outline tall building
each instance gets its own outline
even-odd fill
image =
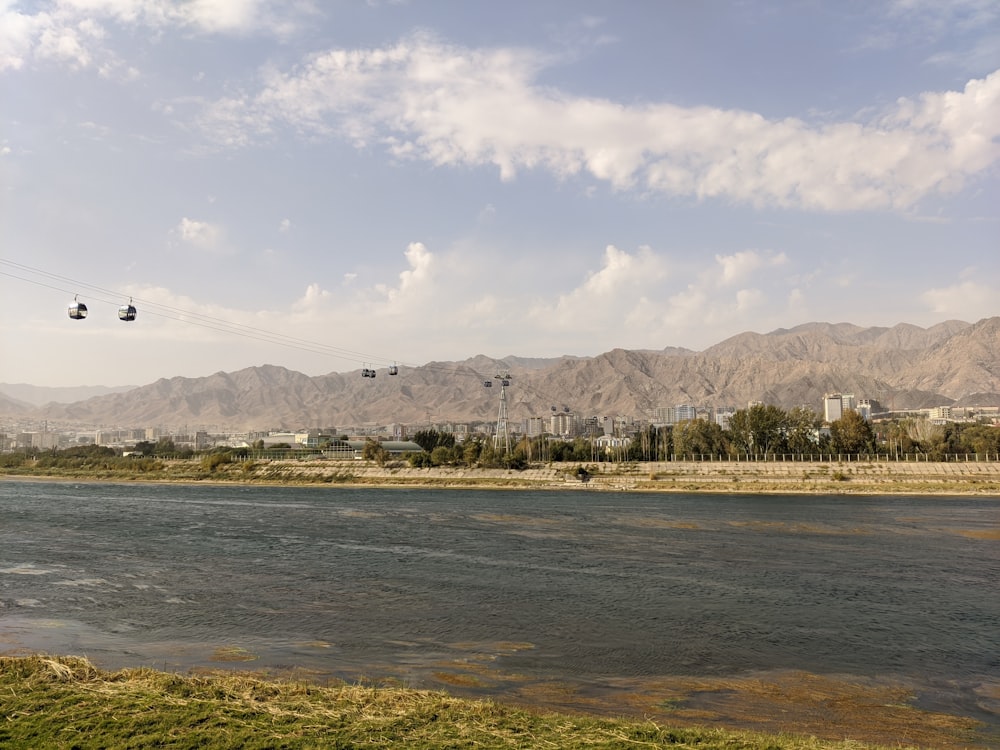
[[[569,437],[574,437],[578,435],[579,431],[577,415],[570,413],[563,412],[551,415],[550,420],[550,428],[549,432],[554,435]]]
[[[823,398],[824,410],[824,418],[826,422],[833,422],[841,419],[847,411],[857,411],[857,402],[854,394],[845,394],[835,393],[833,394],[825,394]]]
[[[697,418],[697,408],[693,405],[678,405],[674,407],[674,423],[676,423],[687,420],[692,420]]]
[[[546,419],[542,417],[531,417],[526,419],[523,425],[523,429],[526,435],[533,437],[542,435],[546,430]]]
[[[823,398],[823,406],[824,420],[827,422],[833,422],[841,419],[843,412],[842,394],[836,394],[825,394]]]
[[[697,407],[690,405],[676,405],[669,407],[658,407],[654,409],[654,423],[672,425],[682,421],[697,418]]]
[[[728,430],[730,419],[736,411],[735,406],[723,406],[721,407],[716,407],[714,411],[714,421],[724,430]]]
[[[873,403],[870,399],[863,398],[858,401],[856,409],[866,422],[871,422],[872,414],[875,409]]]

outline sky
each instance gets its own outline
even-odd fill
[[[993,0],[663,0],[546,2],[265,0],[0,0],[0,382],[46,386],[143,385],[164,377],[201,377],[270,363],[312,375],[488,356],[591,356],[615,349],[702,349],[747,330],[762,333],[815,321],[873,326],[980,320],[1000,313],[1000,3]],[[86,320],[70,320],[66,306],[75,299],[89,307]],[[120,322],[117,308],[133,299],[136,321]]]

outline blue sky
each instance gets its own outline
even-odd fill
[[[344,2],[244,0],[56,0],[45,2],[0,1],[0,293],[5,312],[0,337],[0,382],[46,385],[123,385],[274,363],[310,374],[486,356],[594,355],[612,349],[705,348],[731,335],[821,321],[883,326],[978,320],[1000,312],[1000,5],[995,0],[548,2]],[[132,296],[140,313],[134,324],[117,321],[116,307]],[[65,307],[75,294],[91,309],[86,321],[71,321]]]

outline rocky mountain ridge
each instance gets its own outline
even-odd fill
[[[73,403],[50,403],[38,408],[0,397],[0,413],[15,413],[52,421],[121,426],[179,426],[240,429],[343,427],[368,424],[493,421],[497,418],[499,388],[484,388],[484,381],[505,370],[512,375],[506,403],[511,421],[567,409],[581,415],[651,417],[654,408],[682,404],[744,407],[753,399],[787,408],[804,405],[819,411],[824,392],[847,392],[874,399],[896,410],[945,405],[1000,405],[1000,316],[973,323],[949,321],[925,329],[905,323],[889,328],[813,323],[763,334],[742,333],[700,352],[670,347],[661,351],[614,350],[592,357],[520,358],[492,359],[481,354],[461,362],[434,362],[418,367],[400,367],[396,377],[381,369],[373,380],[356,372],[309,376],[272,364],[198,378],[174,377],[123,392],[109,393]]]

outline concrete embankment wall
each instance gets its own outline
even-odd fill
[[[304,479],[309,478],[373,484],[559,488],[668,491],[695,491],[866,492],[911,492],[1000,494],[1000,462],[907,462],[887,461],[769,462],[737,461],[549,464],[520,471],[503,469],[473,469],[457,467],[416,468],[396,465],[381,467],[369,462],[324,462],[307,465],[297,462],[276,462]],[[580,466],[587,468],[586,482],[576,475]]]

